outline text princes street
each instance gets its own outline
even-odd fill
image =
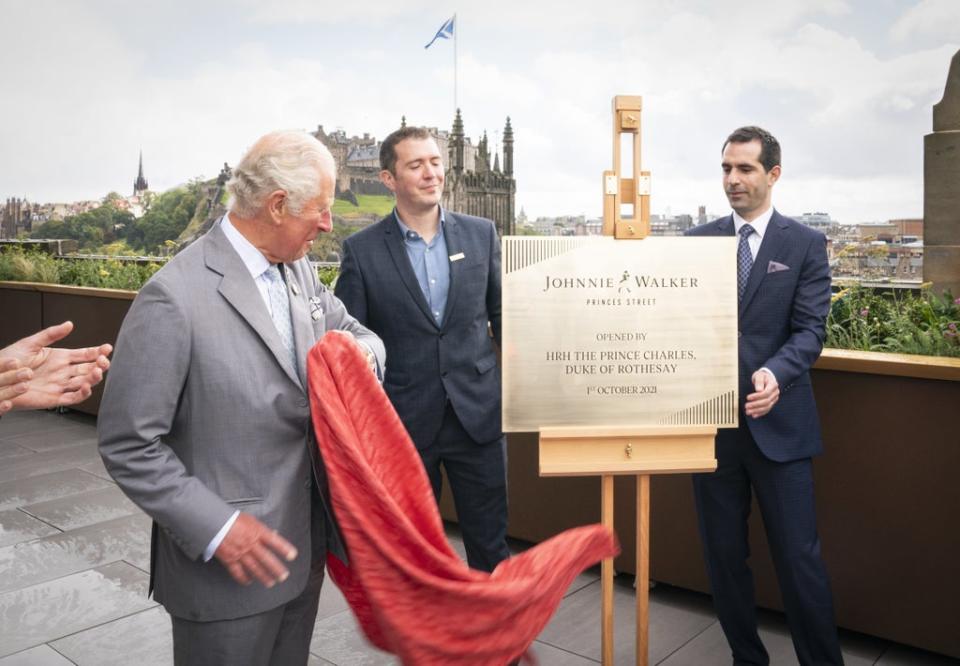
[[[546,276],[546,285],[543,291],[545,292],[551,289],[576,289],[625,288],[629,285],[641,288],[667,288],[671,289],[694,288],[698,287],[699,278],[690,276],[678,277],[660,277],[644,275],[636,275],[630,280],[623,279],[627,282],[623,286],[613,278],[607,277],[571,277],[563,278]]]

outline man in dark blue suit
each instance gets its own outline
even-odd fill
[[[689,235],[738,235],[739,364],[740,424],[739,428],[720,430],[716,440],[717,471],[693,476],[700,530],[715,607],[733,654],[734,664],[769,664],[768,655],[758,635],[752,574],[746,561],[749,555],[747,524],[753,491],[760,507],[797,656],[801,664],[842,664],[829,581],[821,556],[815,517],[812,457],[822,452],[821,431],[808,371],[821,353],[830,303],[830,275],[824,235],[779,214],[771,205],[772,189],[781,174],[779,142],[759,127],[743,127],[730,134],[722,150],[723,185],[733,211],[732,215],[690,230]]]
[[[444,181],[444,168],[438,146],[426,128],[404,127],[388,136],[380,147],[381,179],[397,198],[392,214],[347,239],[335,292],[358,321],[377,333],[384,342],[388,357],[383,386],[422,458],[437,500],[441,491],[441,464],[446,471],[459,519],[470,567],[491,572],[509,553],[505,541],[507,518],[505,444],[501,423],[501,383],[490,328],[499,347],[501,328],[500,259],[499,239],[492,221],[442,210],[440,204]]]

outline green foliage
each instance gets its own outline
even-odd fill
[[[960,298],[955,299],[948,293],[937,296],[926,285],[918,295],[891,292],[883,293],[855,285],[834,295],[827,323],[827,337],[826,346],[835,348],[923,355],[960,357]]]
[[[151,202],[149,210],[128,228],[125,238],[128,245],[146,254],[154,255],[160,253],[168,240],[175,240],[187,226],[194,214],[200,195],[201,184],[192,181],[188,186],[174,189],[155,196]]]
[[[373,215],[379,218],[385,216],[391,212],[395,204],[395,200],[393,196],[378,195],[357,195],[358,206],[353,206],[350,202],[340,199],[336,199],[332,208],[332,213],[337,216],[348,218],[358,217],[368,215]]]
[[[330,267],[318,267],[317,271],[319,279],[323,284],[332,289],[339,274],[339,267],[334,266]]]
[[[116,289],[137,290],[162,266],[157,263],[142,264],[135,262],[111,260],[63,259],[34,251],[26,252],[19,248],[14,248],[0,253],[0,280],[39,282],[57,284]]]
[[[47,238],[72,239],[77,241],[81,250],[88,252],[97,252],[102,245],[112,243],[119,239],[134,222],[134,217],[130,212],[118,210],[111,205],[102,206],[74,216],[69,216],[62,220],[53,220],[45,223],[33,231],[31,238]]]
[[[55,259],[49,255],[38,252],[25,252],[19,248],[10,248],[0,253],[0,280],[31,282],[59,283],[59,265]]]

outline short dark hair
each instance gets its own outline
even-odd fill
[[[381,144],[379,157],[380,161],[381,170],[385,170],[395,175],[395,169],[397,157],[395,148],[397,144],[406,139],[428,139],[433,138],[432,134],[426,127],[410,126],[404,126],[388,135]]]
[[[761,149],[759,160],[767,173],[774,167],[781,165],[781,150],[779,142],[772,134],[762,128],[755,126],[744,126],[733,131],[727,138],[722,147],[722,153],[729,143],[748,143],[755,140],[760,141]]]

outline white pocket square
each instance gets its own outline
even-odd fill
[[[783,271],[789,270],[791,268],[784,264],[774,261],[769,261],[767,271],[768,274]]]

